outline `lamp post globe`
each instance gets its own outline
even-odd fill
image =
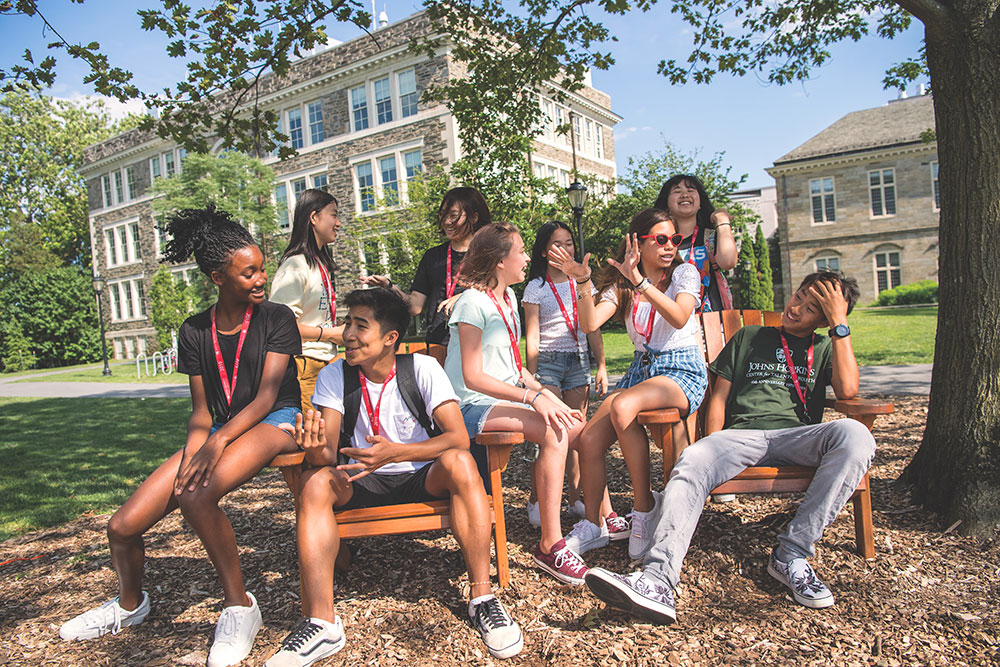
[[[579,180],[575,180],[566,190],[567,196],[574,215],[577,229],[577,237],[578,261],[582,261],[585,254],[582,224],[582,214],[588,198],[588,190]]]
[[[98,318],[100,327],[103,363],[104,364],[102,374],[104,376],[110,376],[112,373],[109,367],[106,340],[106,334],[104,325],[102,301],[102,294],[107,282],[98,274],[94,274],[92,278],[92,285],[97,299],[98,311]]]

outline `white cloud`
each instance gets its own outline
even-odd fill
[[[121,119],[131,113],[138,114],[146,114],[146,109],[140,100],[130,100],[124,103],[114,98],[101,95],[88,95],[72,90],[67,96],[58,96],[54,99],[67,101],[77,105],[84,106],[98,102],[103,103],[104,110],[110,118],[116,121]]]
[[[656,130],[651,126],[644,126],[640,127],[634,126],[615,130],[614,135],[615,141],[621,141],[626,139],[631,135],[638,133],[644,133]]]

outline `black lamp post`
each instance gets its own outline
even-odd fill
[[[578,249],[579,261],[582,261],[585,254],[584,245],[584,239],[582,225],[582,214],[588,198],[588,190],[582,183],[576,180],[566,190],[567,194],[575,219],[577,229],[578,241],[577,245]]]
[[[92,278],[92,285],[97,298],[98,310],[98,317],[100,326],[103,359],[104,367],[102,373],[103,376],[111,376],[112,373],[108,363],[108,359],[105,330],[103,317],[102,294],[107,282],[100,276],[96,274]]]

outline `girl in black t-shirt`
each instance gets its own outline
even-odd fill
[[[469,187],[456,187],[445,193],[437,214],[438,224],[447,241],[427,250],[422,257],[413,279],[410,296],[411,315],[416,316],[425,311],[426,343],[447,345],[449,340],[448,319],[455,301],[464,288],[457,285],[459,272],[473,234],[479,229],[493,221],[486,200],[477,189]],[[392,287],[392,281],[386,276],[373,275],[361,279],[365,284]]]
[[[189,374],[192,409],[185,446],[156,469],[111,518],[108,527],[112,563],[119,580],[119,596],[63,624],[59,635],[64,639],[91,639],[143,621],[150,609],[149,594],[142,589],[144,558],[143,534],[177,507],[199,537],[220,577],[224,593],[223,608],[207,663],[209,667],[236,664],[248,655],[262,620],[256,600],[244,587],[234,530],[218,504],[221,498],[258,473],[276,455],[296,450],[294,439],[277,425],[294,423],[300,401],[293,356],[301,351],[294,315],[286,306],[266,302],[264,258],[246,229],[212,206],[203,210],[183,210],[171,218],[166,228],[171,237],[166,249],[166,261],[183,262],[193,253],[198,266],[218,287],[218,300],[209,310],[191,317],[182,325],[179,338],[179,371]]]

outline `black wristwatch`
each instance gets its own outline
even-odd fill
[[[848,325],[843,324],[839,324],[831,328],[829,333],[831,338],[842,338],[846,337],[850,335],[850,329]]]

